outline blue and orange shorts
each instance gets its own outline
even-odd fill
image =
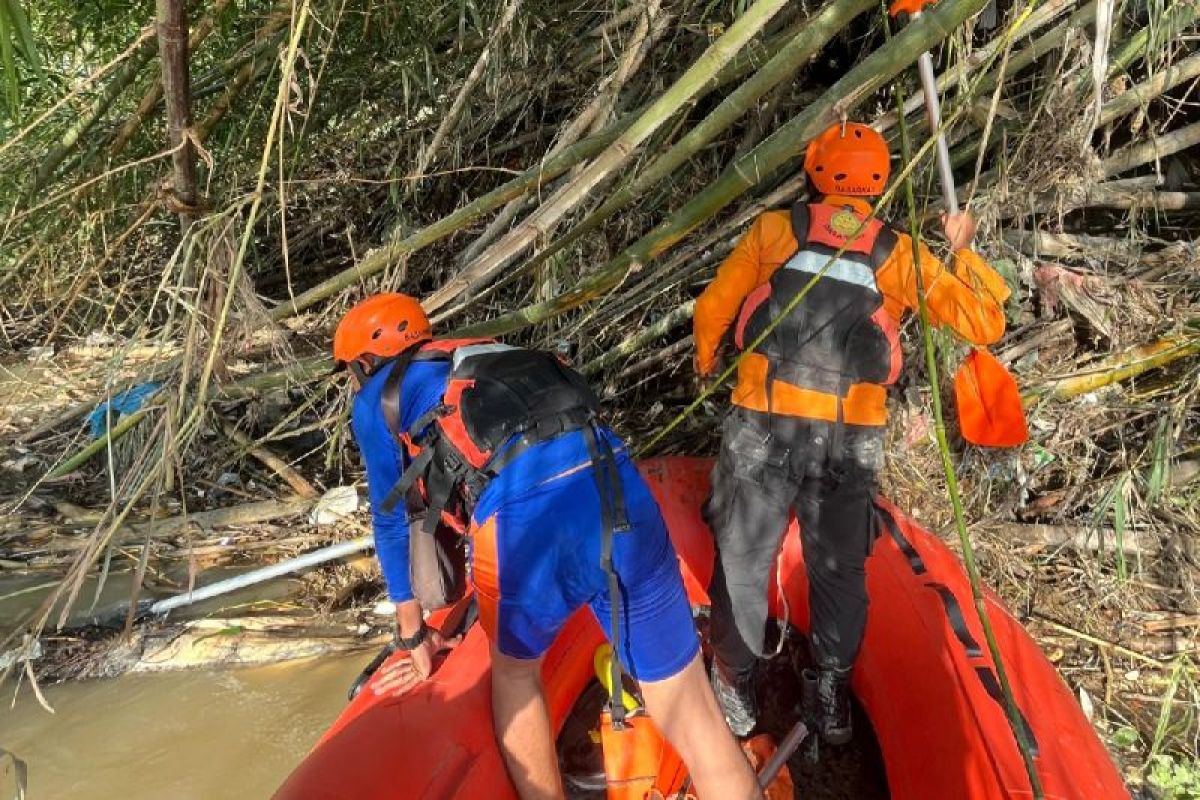
[[[472,578],[479,601],[481,622],[488,636],[506,656],[529,660],[543,656],[570,615],[587,604],[611,641],[611,617],[607,578],[600,559],[602,533],[600,496],[589,462],[531,486],[520,480],[504,481],[506,471],[519,465],[516,461],[488,486],[476,507],[470,533]],[[630,529],[614,535],[613,561],[621,589],[620,650],[624,667],[635,677],[645,681],[663,680],[680,672],[696,655],[699,644],[675,552],[656,502],[632,461],[624,452],[616,454]],[[536,446],[517,460],[522,461],[535,455]]]

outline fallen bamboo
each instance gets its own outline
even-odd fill
[[[621,370],[615,378],[619,381],[624,380],[665,362],[674,360],[676,362],[670,366],[677,367],[692,348],[694,344],[693,336],[690,334],[683,339],[645,357]],[[606,398],[609,393],[606,389]]]
[[[637,120],[583,170],[516,227],[458,273],[423,302],[427,310],[436,311],[466,291],[477,288],[499,272],[583,201],[616,170],[624,166],[645,141],[685,105],[710,88],[716,74],[786,4],[786,0],[756,0],[692,65],[667,91],[663,93],[639,116]]]
[[[309,511],[315,502],[313,498],[297,496],[274,500],[255,501],[239,505],[185,514],[158,520],[126,524],[114,539],[117,544],[127,544],[168,538],[192,527],[207,530],[218,528],[257,524],[294,516]],[[59,540],[59,549],[71,550],[84,548],[88,543],[87,539],[64,539]]]
[[[135,427],[151,410],[152,406],[144,406],[133,413],[123,416],[101,436],[94,440],[75,454],[48,472],[45,480],[53,480],[63,477],[78,468],[121,438]]]
[[[1140,209],[1155,211],[1178,211],[1200,208],[1200,192],[1164,191],[1153,188],[1158,179],[1147,175],[1148,180],[1114,181],[1087,186],[1080,195],[1061,194],[1056,190],[1039,195],[1024,203],[1015,201],[1000,209],[1000,219],[1010,219],[1035,214],[1063,213],[1086,208],[1102,208],[1127,210]],[[1135,182],[1152,184],[1150,188],[1119,185]]]
[[[1127,147],[1105,160],[1101,167],[1103,176],[1109,178],[1124,173],[1153,161],[1157,161],[1192,147],[1200,143],[1200,121],[1159,136],[1153,136],[1147,141]]]
[[[1141,56],[1152,41],[1171,41],[1197,20],[1200,16],[1200,4],[1192,0],[1178,0],[1165,5],[1161,16],[1151,24],[1138,30],[1110,60],[1108,74],[1110,78],[1123,71]]]
[[[609,195],[605,202],[571,230],[522,267],[522,272],[531,271],[600,226],[615,214],[632,203],[650,188],[671,175],[682,165],[728,128],[766,94],[794,74],[850,21],[875,5],[871,0],[838,0],[829,4],[803,23],[792,38],[761,68],[721,102],[703,121],[692,127],[684,137],[630,181]]]
[[[1156,73],[1145,82],[1122,92],[1103,106],[1098,124],[1105,125],[1124,115],[1145,107],[1148,102],[1184,82],[1200,76],[1200,53],[1196,53]]]
[[[600,371],[609,365],[640,350],[647,344],[661,337],[683,322],[692,318],[696,300],[689,300],[664,315],[658,320],[625,339],[600,357],[585,365],[582,370],[583,374],[590,375]]]
[[[1158,553],[1158,548],[1149,542],[1138,531],[1126,530],[1119,540],[1114,531],[1084,526],[1039,524],[1005,523],[997,528],[995,532],[1007,546],[1030,546],[1042,548],[1069,548],[1077,551],[1114,552],[1119,549],[1127,556],[1152,556]]]
[[[319,494],[309,481],[284,460],[266,448],[253,442],[247,435],[226,421],[221,420],[221,429],[228,438],[278,475],[302,498],[316,498]]]
[[[570,290],[546,301],[533,304],[488,321],[464,327],[459,333],[475,336],[498,336],[547,320],[596,298],[620,283],[632,266],[647,264],[751,188],[797,158],[807,141],[838,119],[839,113],[848,113],[885,83],[912,64],[920,52],[930,49],[982,7],[987,0],[944,0],[937,7],[909,25],[845,75],[819,99],[746,154],[729,165],[720,176],[667,219]]]
[[[373,251],[352,267],[325,280],[289,301],[282,302],[271,310],[270,317],[274,322],[288,317],[332,296],[346,288],[397,263],[400,259],[461,229],[479,217],[532,190],[537,189],[608,146],[634,120],[625,117],[603,132],[580,142],[543,163],[527,170],[519,176],[475,200],[451,214],[397,242],[390,243]]]
[[[1090,257],[1104,262],[1113,261],[1136,263],[1146,260],[1149,254],[1144,252],[1142,247],[1129,240],[1079,234],[1057,234],[1039,231],[1004,230],[1001,235],[1002,242],[1031,258],[1069,258]]]
[[[1190,338],[1170,337],[1148,344],[1139,346],[1127,351],[1105,359],[1097,366],[1073,375],[1050,381],[1031,390],[1023,395],[1024,404],[1029,405],[1043,399],[1061,401],[1069,400],[1079,396],[1134,377],[1200,353],[1200,337]]]
[[[945,95],[948,90],[956,87],[972,72],[994,57],[1004,45],[1004,37],[997,37],[957,62],[938,76],[937,85],[940,94]],[[1056,19],[1075,4],[1075,0],[1050,0],[1041,4],[1014,33],[1013,37],[1031,35]],[[917,93],[905,101],[903,112],[908,117],[924,111],[924,100],[921,94]],[[882,132],[890,130],[896,126],[899,115],[898,111],[890,111],[878,118],[874,126]],[[1013,72],[1010,57],[1009,73]]]
[[[658,0],[644,7],[635,6],[642,14],[633,32],[631,41],[613,73],[609,75],[603,87],[581,112],[565,124],[545,157],[552,157],[576,142],[590,131],[597,134],[601,119],[606,122],[626,81],[639,69],[650,49],[669,29],[670,14],[661,13]],[[533,198],[527,195],[511,200],[489,224],[482,234],[469,243],[457,260],[460,269],[473,261],[506,231],[521,210],[532,202]]]

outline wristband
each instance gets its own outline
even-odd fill
[[[423,621],[418,631],[408,638],[400,637],[398,630],[395,637],[395,644],[399,650],[410,651],[416,649],[428,639],[430,633],[430,629]]]

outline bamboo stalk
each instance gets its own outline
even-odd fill
[[[642,13],[625,53],[597,96],[576,116],[564,126],[547,155],[551,157],[578,141],[587,132],[595,129],[600,120],[607,121],[621,89],[632,74],[639,70],[649,50],[661,35],[667,31],[671,15],[660,13],[659,0],[654,0]],[[458,260],[460,268],[472,262],[506,231],[522,208],[532,201],[531,197],[523,196],[509,202],[488,226],[483,233],[467,246]],[[651,17],[653,17],[653,31],[651,27]]]
[[[621,370],[616,377],[616,381],[622,381],[659,364],[665,361],[682,358],[694,345],[694,337],[690,334],[683,339],[645,357]],[[678,365],[680,361],[676,360],[674,364]]]
[[[531,168],[517,177],[475,200],[451,214],[397,242],[386,245],[373,251],[355,265],[296,296],[295,301],[282,303],[271,310],[270,317],[274,322],[288,317],[332,296],[346,288],[397,263],[400,259],[461,229],[479,217],[559,176],[577,164],[604,149],[632,120],[627,118],[618,121],[610,129],[580,142],[542,164]]]
[[[754,4],[718,39],[711,45],[675,83],[644,111],[632,125],[585,169],[519,225],[456,275],[425,301],[427,310],[436,311],[462,293],[490,279],[583,201],[616,170],[624,166],[640,146],[685,104],[705,91],[718,71],[786,4],[786,0],[755,0]]]
[[[234,104],[253,79],[265,70],[266,62],[254,57],[242,64],[226,85],[220,97],[210,105],[208,112],[196,127],[196,138],[203,143],[208,140],[214,130],[233,108]],[[272,42],[282,35],[282,30],[270,38]]]
[[[1006,666],[993,629],[966,519],[965,510],[948,440],[941,398],[937,353],[928,314],[923,272],[919,263],[921,242],[921,232],[914,187],[910,176],[906,174],[902,179],[907,205],[913,256],[913,272],[916,283],[917,310],[934,418],[934,430],[965,567],[971,589],[973,601],[1002,692],[1003,704],[1012,734],[1023,761],[1033,797],[1039,800],[1045,797],[1021,713],[1016,704]],[[907,162],[912,160],[905,122],[901,117],[900,126],[903,159]],[[902,109],[902,91],[897,100]]]
[[[506,4],[496,25],[449,109],[440,122],[431,140],[420,152],[412,176],[417,179],[409,183],[406,194],[410,198],[417,187],[421,177],[432,162],[438,150],[457,124],[475,87],[482,77],[496,45],[512,23],[522,4],[522,0],[506,0]]]
[[[961,83],[965,77],[995,56],[1003,46],[1005,38],[998,36],[960,60],[940,74],[937,81],[939,94],[944,94]],[[1032,34],[1056,19],[1060,15],[1075,5],[1076,0],[1049,0],[1028,16],[1024,23],[1014,31],[1013,37]],[[918,113],[924,114],[924,98],[918,92],[905,102],[903,112],[906,118]],[[897,124],[899,112],[890,110],[876,121],[875,126],[880,132],[889,130]],[[1012,73],[1011,58],[1008,73]]]
[[[1163,41],[1171,41],[1200,17],[1200,4],[1194,0],[1178,0],[1167,4],[1162,16],[1154,26],[1149,25],[1141,29],[1129,39],[1117,54],[1110,60],[1109,77],[1125,70],[1128,66],[1141,57],[1151,41],[1151,34],[1159,36]]]
[[[1040,37],[1028,47],[1010,57],[1006,70],[1008,75],[1015,75],[1040,59],[1048,53],[1060,47],[1071,30],[1090,24],[1094,21],[1097,5],[1096,0],[1091,0],[1087,4],[1076,10],[1065,20]],[[985,93],[995,88],[1001,77],[998,70],[981,79],[978,89],[979,93]]]
[[[1043,399],[1059,401],[1065,401],[1148,372],[1200,353],[1200,338],[1168,337],[1107,358],[1098,365],[1083,372],[1045,383],[1024,394],[1023,399],[1027,406]]]
[[[1102,174],[1107,178],[1116,176],[1153,161],[1157,161],[1194,146],[1200,143],[1200,122],[1196,122],[1161,136],[1153,136],[1147,141],[1127,147],[1105,160],[1102,165]]]
[[[196,155],[191,140],[192,117],[189,69],[188,26],[185,0],[156,0],[156,24],[162,73],[163,94],[166,102],[168,142],[172,152],[173,174],[173,192],[183,206],[179,213],[181,231],[186,233],[195,218],[192,210],[196,205]]]
[[[74,455],[50,471],[46,476],[46,480],[54,480],[62,477],[72,472],[117,441],[130,431],[150,412],[150,406],[144,406],[135,412],[124,416],[103,435],[94,440]]]
[[[302,498],[315,498],[319,494],[309,481],[284,460],[267,448],[254,442],[250,437],[223,419],[221,425],[222,430],[228,438],[278,475]]]
[[[636,333],[627,337],[600,357],[585,365],[582,370],[583,375],[592,375],[618,360],[638,351],[647,344],[661,337],[683,322],[691,318],[694,312],[695,300],[693,299],[682,304],[673,309],[651,325],[646,326]]]
[[[1105,125],[1124,115],[1143,107],[1152,99],[1159,96],[1184,82],[1200,76],[1200,53],[1196,53],[1156,73],[1146,81],[1121,93],[1104,105],[1100,117],[1100,124]]]
[[[1152,556],[1158,554],[1158,548],[1137,532],[1127,530],[1119,542],[1114,531],[1076,525],[1055,525],[1035,523],[1020,523],[1011,522],[1000,525],[996,533],[1006,544],[1016,544],[1044,548],[1058,548],[1065,547],[1080,551],[1112,552],[1119,549],[1129,556]]]
[[[677,169],[741,117],[772,89],[788,79],[852,20],[875,5],[874,0],[836,0],[802,23],[793,36],[766,64],[723,100],[703,121],[692,127],[682,139],[652,163],[633,180],[611,194],[605,202],[571,230],[522,267],[522,271],[532,270],[599,227],[616,213],[630,204],[657,183],[673,174]]]
[[[116,100],[136,79],[157,52],[158,42],[153,38],[147,38],[139,44],[122,67],[117,71],[92,103],[89,109],[72,124],[59,140],[46,154],[39,166],[32,185],[32,193],[36,194],[48,185],[59,165],[79,147],[88,131],[100,120]]]
[[[532,304],[489,321],[464,327],[459,333],[474,336],[498,336],[541,322],[592,300],[620,283],[632,265],[644,266],[752,187],[774,174],[781,167],[796,160],[807,141],[838,119],[841,113],[849,113],[884,84],[916,61],[918,54],[933,47],[959,25],[982,8],[987,0],[943,0],[936,8],[922,15],[845,75],[819,99],[752,150],[728,166],[719,177],[663,222],[575,287],[547,301]]]
[[[162,99],[163,93],[163,85],[160,77],[145,92],[137,108],[122,124],[109,147],[109,158],[115,158],[122,153],[138,130],[152,114]],[[193,29],[189,41],[189,52],[195,52],[213,31],[217,19],[227,6],[230,0],[216,0],[213,6]]]

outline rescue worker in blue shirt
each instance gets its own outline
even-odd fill
[[[551,725],[541,683],[541,660],[565,621],[579,607],[588,604],[611,640],[616,626],[618,662],[638,680],[648,713],[682,758],[703,798],[760,797],[753,772],[726,726],[707,679],[675,552],[656,503],[618,437],[595,420],[595,399],[581,378],[548,354],[479,341],[434,342],[429,322],[416,299],[400,294],[380,294],[362,301],[348,312],[334,334],[334,357],[349,370],[355,390],[351,425],[366,467],[377,552],[390,597],[396,604],[397,643],[411,658],[392,661],[371,686],[375,692],[401,694],[430,676],[436,653],[450,644],[425,626],[421,601],[414,596],[409,549],[417,537],[431,535],[440,521],[458,522],[469,541],[469,571],[491,648],[493,712],[496,737],[514,784],[522,798],[555,798],[563,795]],[[618,613],[613,615],[612,589],[619,593]]]

